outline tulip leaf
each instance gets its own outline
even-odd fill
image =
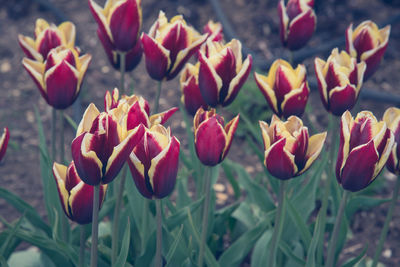
[[[171,266],[171,261],[173,257],[174,256],[179,243],[181,241],[182,237],[183,228],[183,224],[182,224],[177,235],[176,236],[174,241],[170,247],[166,257],[166,261],[167,263],[166,267]]]
[[[25,213],[24,213],[15,224],[15,225],[11,230],[4,241],[3,241],[1,246],[0,249],[0,255],[5,255],[5,252],[7,248],[12,242],[16,234],[16,232],[19,228],[20,227],[22,222],[25,217]]]
[[[3,267],[9,267],[9,266],[6,260],[3,256],[3,255],[0,254],[0,265]]]
[[[359,262],[364,256],[366,253],[368,248],[368,244],[366,244],[360,254],[352,259],[343,264],[342,267],[351,267],[356,266]]]
[[[22,242],[20,238],[19,238],[14,234],[13,238],[10,240],[2,253],[0,253],[0,256],[2,256],[5,258],[3,259],[8,259],[9,257],[15,250],[19,245]],[[7,239],[10,235],[11,234],[4,231],[3,230],[0,234],[0,244],[1,244],[5,243]],[[0,266],[2,266],[1,263]]]
[[[305,267],[315,267],[316,265],[316,254],[317,248],[320,238],[320,237],[323,233],[324,229],[322,222],[322,217],[325,215],[321,212],[319,212],[315,223],[314,230],[309,248],[308,248]]]
[[[235,200],[236,199],[238,199],[241,195],[240,188],[238,183],[235,178],[231,168],[223,161],[222,164],[221,164],[224,171],[225,175],[232,187],[234,191]]]
[[[279,247],[286,256],[290,259],[297,264],[301,266],[305,266],[306,262],[302,259],[296,255],[294,253],[294,249],[291,248],[285,241],[281,239],[279,245]],[[301,245],[298,243],[297,243],[297,244]],[[266,254],[268,254],[267,252]]]
[[[390,201],[391,199],[392,198],[387,198],[385,199],[369,197],[368,196],[356,195],[349,200],[346,206],[346,214],[348,218],[351,218],[354,214],[356,212],[359,210],[366,210],[380,205]]]
[[[268,265],[268,261],[269,253],[266,252],[266,249],[269,243],[272,236],[272,230],[270,229],[266,231],[265,231],[261,237],[259,238],[254,247],[251,258],[251,267],[263,266],[267,266]]]
[[[309,247],[312,237],[304,220],[298,211],[287,197],[285,194],[286,201],[285,199],[285,201],[287,205],[287,211],[291,219],[293,220],[294,224],[298,231],[306,247]]]
[[[127,260],[128,252],[129,252],[130,236],[130,222],[128,218],[123,237],[121,249],[117,259],[115,263],[115,266],[124,266]]]
[[[244,112],[240,112],[240,116],[241,118],[245,123],[248,130],[256,141],[257,141],[258,144],[262,144],[263,141],[262,141],[260,129],[256,129],[256,128],[251,121]]]
[[[67,114],[64,112],[63,111],[63,115],[65,119],[68,123],[73,129],[75,131],[77,130],[78,126],[76,122]]]
[[[204,197],[201,197],[201,198],[187,206],[179,210],[165,220],[165,224],[168,230],[171,231],[181,224],[187,219],[187,215],[189,211],[192,213],[196,212],[199,207],[200,207],[204,200]]]

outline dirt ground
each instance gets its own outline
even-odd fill
[[[57,18],[52,10],[43,8],[39,4],[47,1],[16,0],[12,1],[0,0],[0,70],[0,127],[8,126],[11,134],[10,146],[5,159],[0,165],[0,176],[1,186],[21,196],[44,215],[45,211],[42,196],[39,163],[38,136],[34,111],[34,106],[38,109],[45,126],[46,134],[50,135],[51,110],[40,96],[36,87],[21,65],[23,54],[17,42],[17,34],[32,36],[35,20],[40,17],[56,22]],[[97,26],[89,10],[87,1],[75,0],[48,0],[51,4],[61,10],[66,17],[76,24],[78,43],[84,53],[89,53],[93,56],[80,97],[81,102],[66,111],[70,115],[77,118],[91,101],[102,109],[104,92],[113,88],[119,83],[119,74],[110,67],[96,33]],[[280,57],[287,57],[288,53],[282,48],[278,35],[279,25],[276,9],[277,1],[255,0],[220,0],[221,4],[239,39],[261,59],[270,60]],[[310,50],[344,36],[347,26],[353,22],[357,24],[368,18],[380,24],[400,13],[399,1],[358,0],[344,1],[317,1],[317,30],[314,36],[304,50]],[[166,12],[168,18],[181,13],[191,25],[200,30],[209,19],[217,20],[214,12],[207,0],[171,0],[167,1],[145,0],[142,2],[143,14],[143,31],[147,32],[158,15],[160,9]],[[371,210],[358,212],[351,223],[353,233],[344,250],[343,257],[355,256],[362,248],[365,243],[369,243],[368,255],[372,257],[387,210],[388,204]],[[376,74],[363,86],[367,89],[383,94],[387,92],[399,97],[400,71],[400,23],[393,24],[388,48],[380,68]],[[395,210],[382,261],[389,266],[400,266],[400,205]],[[138,68],[128,75],[126,86],[135,88],[135,92],[142,95],[152,103],[156,89],[156,83],[147,76],[143,59]],[[160,103],[162,111],[178,104],[180,97],[178,78],[164,83]],[[254,156],[244,152],[244,141],[236,138],[229,156],[232,160],[245,158],[244,162],[251,173],[261,169]],[[318,93],[314,90],[309,101],[313,111],[310,120],[315,123],[316,128],[321,129],[327,124],[326,113],[320,101]],[[379,119],[386,108],[396,103],[384,102],[362,98],[358,108],[372,110]],[[171,121],[170,125],[174,134],[178,136],[184,148],[187,144],[180,112]],[[19,214],[0,199],[0,214],[9,220],[17,218]],[[386,187],[380,191],[380,197],[390,197],[394,181],[394,176],[384,174]],[[313,57],[305,60],[310,80],[314,79]],[[67,126],[65,151],[69,151],[69,144],[73,137],[73,130]],[[328,51],[316,55],[326,59],[329,54]],[[383,2],[393,2],[391,5]]]

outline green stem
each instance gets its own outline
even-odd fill
[[[57,112],[55,108],[52,108],[52,116],[51,133],[51,156],[54,162],[55,160],[56,162],[56,126],[57,116]]]
[[[60,160],[61,164],[64,164],[65,159],[64,144],[64,111],[62,110],[59,111],[60,123],[60,135],[59,146],[60,152],[59,150],[60,156]]]
[[[293,60],[294,62],[294,58],[293,51],[291,50],[289,50],[289,60],[290,66],[291,64],[294,68],[293,63],[294,63]]]
[[[93,205],[92,226],[92,235],[91,260],[91,267],[97,267],[98,253],[98,221],[99,205],[99,201],[100,185],[96,185],[95,187],[94,185]]]
[[[147,242],[147,235],[148,231],[149,213],[150,200],[146,198],[145,197],[144,201],[142,213],[142,225],[141,229],[142,235],[142,247],[141,245],[142,253],[146,252],[145,251]]]
[[[154,110],[153,114],[157,114],[159,109],[159,102],[161,91],[162,85],[162,81],[159,81],[158,84],[156,95],[154,106]]]
[[[85,233],[85,229],[83,225],[80,225],[80,246],[79,261],[79,265],[80,267],[84,267],[85,265]]]
[[[270,253],[269,262],[268,266],[271,267],[275,267],[276,265],[276,259],[277,249],[280,239],[282,231],[285,214],[284,210],[285,208],[285,201],[284,195],[285,193],[286,181],[282,180],[280,180],[280,186],[278,198],[278,204],[276,213],[275,218],[274,229],[269,249]]]
[[[155,200],[156,204],[156,211],[157,231],[157,236],[156,247],[155,266],[158,267],[162,267],[162,211],[161,202],[160,198]]]
[[[334,261],[336,245],[343,216],[348,196],[349,196],[349,191],[345,190],[343,194],[337,216],[335,222],[330,243],[328,248],[328,252],[326,264],[327,267],[333,267],[334,265]]]
[[[208,222],[209,208],[210,200],[211,178],[211,167],[205,167],[204,177],[205,179],[205,194],[203,211],[202,224],[202,229],[201,227],[202,232],[201,239],[199,255],[198,262],[198,267],[202,267],[203,266],[204,256],[204,252],[205,250],[208,227]]]
[[[122,172],[122,177],[121,177],[117,195],[116,196],[116,202],[114,210],[113,222],[112,233],[112,265],[114,265],[117,259],[118,251],[119,229],[119,217],[121,209],[121,205],[125,186],[126,174],[127,170],[127,166],[124,166]]]
[[[119,89],[121,97],[124,93],[125,95],[125,80],[124,82],[125,77],[125,73],[126,57],[126,53],[122,52],[118,52],[118,54],[120,58],[120,87]]]
[[[393,192],[392,199],[385,221],[384,226],[381,232],[380,238],[373,260],[372,267],[376,267],[386,238],[391,220],[392,218],[393,212],[397,202],[399,192],[400,184],[400,177],[398,177],[396,181],[396,184]]]

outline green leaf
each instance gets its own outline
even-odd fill
[[[251,121],[244,112],[241,112],[240,114],[240,118],[244,121],[246,126],[248,130],[251,134],[254,139],[260,144],[262,144],[263,140],[262,142],[261,132],[260,129],[256,129],[256,128]]]
[[[6,260],[3,256],[3,255],[0,254],[0,265],[3,267],[9,267],[9,266]]]
[[[2,244],[0,248],[0,255],[5,255],[5,252],[8,246],[10,245],[14,238],[16,234],[16,232],[19,228],[21,225],[23,218],[24,220],[25,214],[26,213],[24,213],[15,224],[15,225],[11,230]]]
[[[240,188],[238,182],[237,182],[231,169],[225,162],[224,160],[221,165],[224,171],[225,175],[229,182],[231,184],[234,191],[235,200],[236,199],[238,199],[241,195]]]
[[[171,261],[173,257],[174,256],[179,243],[181,241],[182,237],[183,228],[183,224],[182,224],[177,235],[176,236],[174,241],[170,247],[166,257],[166,261],[167,263],[166,267],[171,266]]]
[[[124,266],[127,260],[128,252],[129,252],[130,234],[130,224],[129,219],[128,219],[123,238],[120,253],[115,264],[115,266],[119,267],[120,266]]]
[[[289,247],[289,245],[283,240],[281,240],[279,244],[279,247],[286,256],[291,259],[296,263],[300,265],[301,266],[305,266],[306,262],[293,253],[293,249]],[[268,254],[267,252],[266,254]]]
[[[360,254],[352,259],[351,259],[342,265],[342,267],[352,267],[356,265],[364,256],[366,253],[368,248],[368,244],[366,244]]]
[[[351,219],[355,212],[359,210],[367,210],[385,203],[390,201],[392,199],[390,198],[382,199],[359,195],[357,195],[350,199],[346,206],[346,216]]]
[[[315,225],[312,239],[309,248],[308,247],[307,260],[305,266],[308,267],[315,267],[316,265],[315,256],[316,258],[316,252],[319,241],[319,236],[324,233],[322,233],[323,229],[323,226],[321,222],[321,218],[324,216],[320,211],[317,217]]]
[[[300,234],[301,238],[306,246],[307,248],[310,245],[312,237],[305,222],[302,217],[293,205],[289,199],[288,200],[286,195],[285,195],[287,207],[287,211],[289,215],[293,221],[295,226]]]
[[[171,231],[184,222],[187,218],[187,216],[188,212],[193,213],[197,211],[197,210],[201,205],[204,200],[204,197],[201,197],[201,198],[187,206],[179,210],[170,216],[165,220],[165,226],[169,229],[167,230]]]
[[[75,131],[77,130],[78,126],[76,122],[67,114],[64,112],[63,114],[65,119],[68,123],[73,129]]]
[[[29,250],[19,251],[12,254],[8,262],[10,266],[27,267],[37,267],[42,266],[51,267],[55,267],[55,266],[48,257],[39,251],[38,251],[30,249]]]
[[[268,243],[269,243],[272,236],[272,232],[270,228],[269,230],[265,231],[263,235],[259,238],[254,247],[251,258],[251,267],[266,266],[268,265],[268,260],[269,254],[266,250]]]

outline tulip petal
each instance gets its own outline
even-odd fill
[[[301,14],[291,21],[289,25],[289,30],[287,38],[287,47],[291,50],[296,50],[304,46],[309,40],[312,36],[314,32],[316,25],[316,17],[314,11],[310,8],[308,11]]]
[[[139,101],[136,101],[130,108],[127,114],[127,130],[130,130],[135,128],[141,124],[142,124],[149,129],[150,125],[151,125],[147,114],[143,107],[140,105]]]
[[[263,121],[259,121],[259,125],[261,129],[262,135],[264,146],[264,151],[268,150],[271,144],[271,140],[269,135],[268,132],[269,127],[267,123]]]
[[[307,82],[304,82],[301,86],[300,88],[292,90],[287,94],[284,97],[284,99],[281,105],[281,107],[282,113],[285,118],[287,118],[292,115],[299,116],[301,116],[304,112],[307,102],[310,91]]]
[[[150,184],[148,180],[148,176],[146,181],[144,166],[136,156],[133,151],[129,157],[128,163],[132,176],[132,177],[139,192],[145,197],[151,199],[153,194],[153,192]]]
[[[344,189],[354,192],[358,191],[364,188],[372,182],[374,175],[375,169],[379,158],[373,142],[372,140],[366,144],[357,147],[352,150],[346,160],[344,166],[341,171],[341,183]]]
[[[218,106],[219,101],[219,94],[220,90],[223,86],[221,77],[216,73],[216,71],[209,60],[201,51],[198,55],[199,55],[199,60],[200,64],[199,71],[199,85],[200,91],[206,103],[212,107]]]
[[[364,62],[368,65],[367,66],[364,76],[364,81],[371,77],[373,73],[377,70],[385,52],[388,44],[388,39],[386,39],[386,40],[383,44],[376,48],[372,50],[366,52],[361,55],[361,60],[366,61]]]
[[[329,109],[334,115],[339,116],[343,114],[346,110],[351,110],[354,106],[356,102],[358,95],[357,90],[353,85],[349,84],[346,85],[341,87],[337,87],[333,89],[329,92],[330,97],[330,107]]]
[[[46,87],[43,80],[44,72],[45,67],[43,63],[26,58],[24,58],[22,62],[23,65],[26,70],[37,86],[43,98],[47,101],[47,98]]]
[[[151,160],[151,166],[148,172],[150,182],[153,188],[154,196],[160,199],[165,197],[170,194],[173,190],[175,185],[178,169],[179,157],[180,144],[178,140],[174,137],[172,137],[170,142],[167,147]]]
[[[54,31],[50,26],[49,28],[42,32],[40,34],[37,38],[36,43],[37,41],[37,48],[36,46],[37,51],[41,54],[43,58],[47,58],[47,56],[52,49],[62,45],[62,41],[60,37],[56,31]]]
[[[24,36],[20,34],[19,33],[18,38],[19,44],[25,54],[29,59],[33,59],[39,62],[41,62],[43,61],[43,57],[42,56],[35,48],[35,42],[32,38]]]
[[[88,0],[89,6],[93,16],[97,23],[101,31],[109,38],[111,42],[113,42],[113,38],[111,32],[111,31],[108,25],[107,20],[103,12],[104,12],[102,8],[95,2],[92,0]]]
[[[315,58],[314,64],[316,76],[317,78],[318,87],[320,95],[321,100],[324,106],[329,112],[329,108],[328,89],[323,72],[323,69],[326,63],[326,62],[319,58]]]
[[[391,132],[388,128],[386,131],[385,137],[387,141],[386,140],[386,144],[384,147],[383,151],[380,155],[380,157],[377,165],[376,166],[375,171],[373,175],[373,179],[375,179],[385,165],[390,155],[392,150],[395,143],[395,140],[393,132]],[[389,137],[386,136],[390,135],[389,136]]]
[[[157,42],[151,37],[144,32],[141,37],[144,52],[145,56],[146,68],[149,74],[153,79],[161,81],[165,76],[170,67],[171,63],[170,57],[169,59],[170,52]]]
[[[98,116],[100,113],[96,106],[92,103],[91,103],[85,111],[83,115],[82,119],[79,124],[77,130],[76,137],[80,135],[85,132],[89,132],[92,126],[93,122]]]
[[[222,155],[221,160],[221,161],[224,160],[224,159],[228,153],[232,143],[234,135],[236,131],[239,121],[239,115],[238,115],[230,121],[225,127],[226,137],[226,143],[225,148]]]
[[[264,163],[270,173],[275,177],[279,179],[286,180],[295,176],[298,170],[295,161],[295,157],[291,154],[285,149],[286,140],[287,139],[283,138],[276,142],[269,147],[265,152],[265,159]]]
[[[180,108],[174,107],[166,111],[150,116],[149,121],[150,119],[150,125],[152,126],[157,124],[161,124],[162,125],[168,121],[168,119]]]
[[[9,131],[7,127],[5,127],[3,133],[0,138],[0,161],[2,160],[5,154],[7,149],[10,136]]]
[[[298,175],[303,174],[306,170],[310,169],[309,168],[317,158],[319,155],[322,149],[326,139],[327,133],[328,132],[325,132],[311,136],[309,140],[308,147],[305,158],[307,159],[307,160],[303,168],[299,171]]]
[[[398,144],[399,143],[395,142],[392,150],[387,161],[386,166],[391,173],[398,175],[400,170],[399,169],[399,159],[396,152],[398,149]]]
[[[76,34],[76,30],[75,25],[71,22],[67,21],[62,23],[58,26],[58,28],[62,33],[65,38],[65,43],[67,47],[72,48],[74,47]]]
[[[80,57],[79,58],[79,65],[78,72],[79,70],[78,83],[78,87],[76,92],[76,96],[78,95],[84,78],[89,65],[91,61],[92,56],[90,54],[86,54]]]
[[[263,75],[257,74],[259,73],[254,72],[254,77],[257,84],[260,90],[264,96],[273,112],[276,114],[280,115],[280,113],[278,107],[277,99],[274,91],[269,85],[267,82],[267,77]]]
[[[286,8],[284,2],[284,0],[280,0],[278,4],[278,13],[280,21],[280,37],[282,44],[286,44],[286,42],[288,31],[289,18],[286,12]]]
[[[343,167],[350,151],[350,133],[353,122],[352,114],[348,111],[344,112],[344,113],[341,118],[340,129],[340,139],[338,155],[336,163],[336,176],[339,183],[341,183],[341,178],[340,174]]]
[[[57,187],[58,193],[61,203],[61,205],[66,215],[70,218],[72,218],[72,216],[69,209],[68,202],[69,197],[69,193],[66,189],[65,184],[67,172],[67,166],[54,162],[52,170],[53,171],[53,175],[55,179]]]

